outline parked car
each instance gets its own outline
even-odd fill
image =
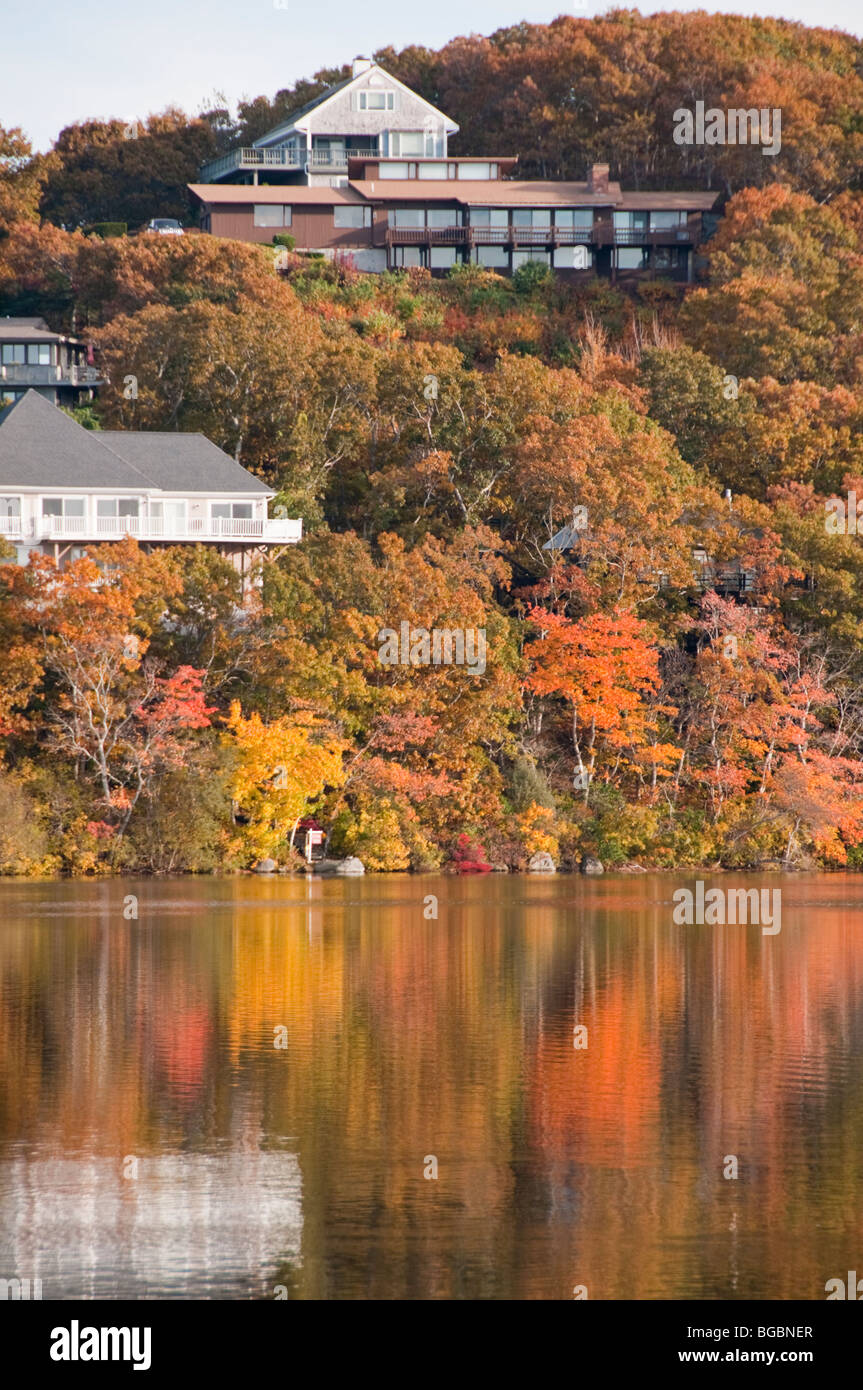
[[[162,235],[184,235],[184,230],[180,223],[177,219],[169,218],[152,218],[145,228],[146,232],[155,232]]]

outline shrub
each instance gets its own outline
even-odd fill
[[[151,796],[139,803],[129,831],[129,851],[135,868],[141,871],[157,872],[212,872],[223,865],[230,826],[230,799],[225,766],[201,764],[192,776],[188,770],[169,773],[159,780]],[[182,826],[182,834],[177,833],[177,826]]]
[[[273,237],[273,245],[284,247],[289,251],[293,251],[296,245],[296,239],[291,233],[276,233]]]
[[[45,834],[36,822],[37,806],[16,777],[0,771],[0,800],[3,806],[3,814],[0,818],[0,874],[22,874],[38,872],[46,853]]]
[[[525,295],[530,295],[554,286],[554,276],[550,267],[538,261],[529,261],[514,272],[512,278],[512,284],[517,293]]]
[[[555,802],[546,776],[537,766],[534,760],[525,756],[519,756],[515,760],[506,777],[506,791],[513,808],[517,812],[525,811],[535,804],[545,808],[554,808]]]
[[[128,225],[126,222],[105,221],[92,224],[88,229],[88,232],[101,238],[122,237],[127,235]]]

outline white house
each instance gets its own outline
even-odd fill
[[[251,147],[239,148],[206,164],[201,171],[201,182],[238,181],[337,186],[346,183],[349,158],[375,158],[446,157],[449,137],[457,133],[459,125],[372,60],[360,57],[353,61],[351,77],[331,87],[260,138]]]
[[[244,575],[253,556],[270,546],[296,543],[302,539],[302,519],[269,519],[267,506],[276,493],[201,434],[159,432],[89,431],[33,390],[0,414],[0,536],[15,546],[18,563],[26,564],[31,550],[53,554],[58,563],[81,554],[85,546],[131,536],[145,547],[204,542],[220,549]]]

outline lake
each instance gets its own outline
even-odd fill
[[[0,1278],[42,1279],[42,1298],[312,1299],[573,1299],[792,1299],[825,1299],[825,1281],[863,1267],[863,875],[607,875],[601,878],[386,876],[357,879],[247,878],[0,882]],[[701,877],[710,886],[782,888],[782,931],[768,936],[757,926],[676,926],[671,893]]]

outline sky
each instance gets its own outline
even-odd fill
[[[323,67],[334,67],[389,44],[398,49],[412,43],[436,49],[458,35],[487,33],[524,20],[542,24],[565,12],[583,18],[617,7],[601,0],[436,0],[430,7],[395,0],[119,0],[0,0],[0,127],[21,126],[37,149],[47,149],[64,125],[89,118],[120,118],[128,122],[174,104],[193,114],[211,104],[214,93],[221,92],[233,107],[241,97],[268,96]],[[863,35],[863,6],[859,0],[765,0],[635,3],[642,13],[700,10],[777,17]]]

